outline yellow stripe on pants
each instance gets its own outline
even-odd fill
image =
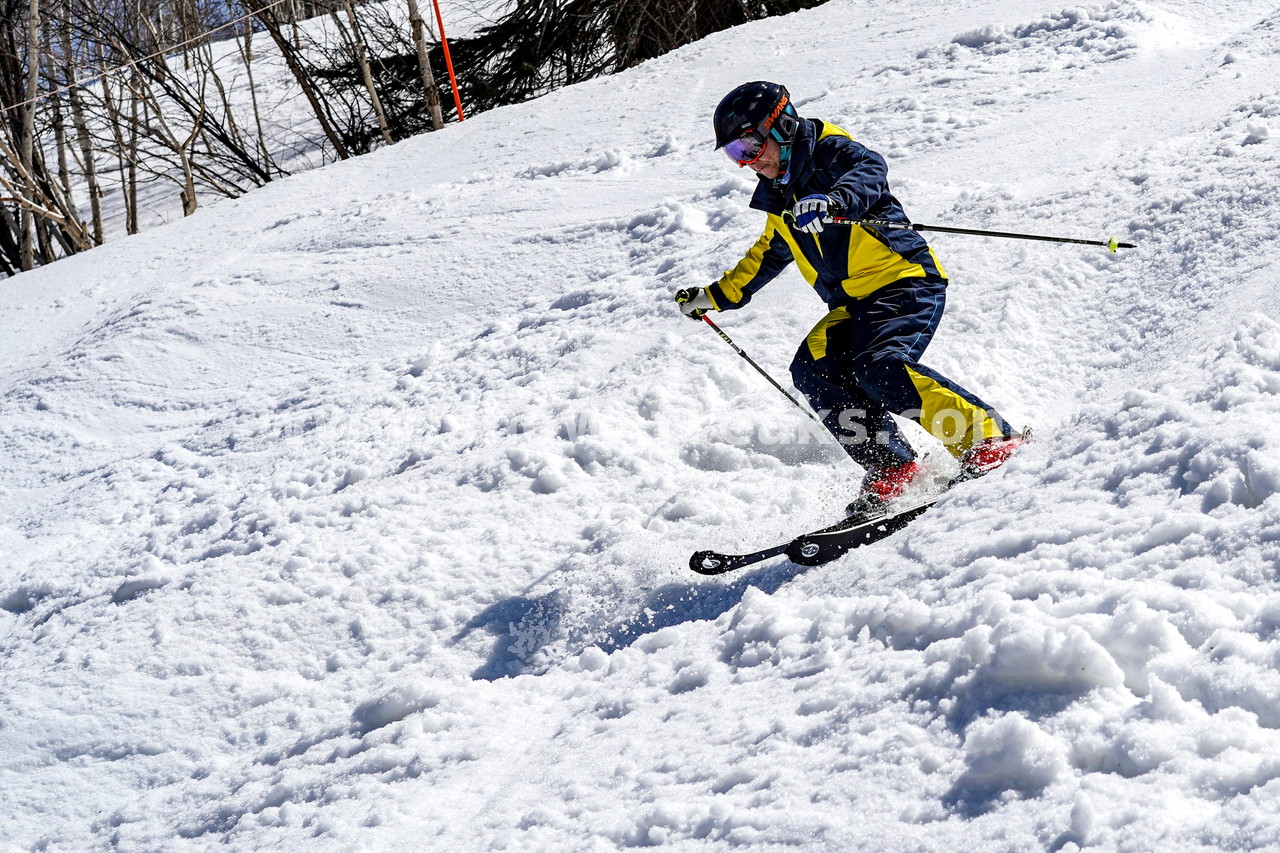
[[[806,338],[808,348],[814,360],[820,360],[826,356],[828,344],[828,335],[829,329],[832,325],[850,318],[849,310],[843,306],[830,311],[811,331]]]
[[[942,442],[951,454],[958,459],[978,441],[985,438],[1003,435],[1003,431],[985,410],[971,403],[963,397],[934,380],[907,367],[907,371],[921,399],[921,411],[919,422],[927,431]]]

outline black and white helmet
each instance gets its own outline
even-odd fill
[[[784,85],[763,81],[755,81],[738,86],[726,95],[717,106],[714,116],[717,149],[733,141],[754,133],[763,141],[771,137],[783,145],[788,145],[793,141],[799,120],[788,91]]]

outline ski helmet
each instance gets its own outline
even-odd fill
[[[727,94],[720,102],[714,114],[714,124],[716,136],[716,149],[750,134],[756,134],[763,142],[773,137],[780,145],[790,147],[800,121],[785,85],[763,81],[757,81],[740,85]]]

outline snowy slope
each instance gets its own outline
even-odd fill
[[[924,0],[834,0],[815,10],[729,31],[632,70],[307,174],[13,280],[0,293],[0,845],[16,850],[601,850],[650,845],[682,850],[1257,849],[1280,845],[1280,352],[1279,259],[1280,12],[1270,3],[1128,0],[1070,8],[1028,0],[971,0],[940,14]],[[932,241],[952,276],[950,311],[926,358],[1042,436],[1000,474],[955,491],[902,534],[818,569],[775,564],[718,580],[692,576],[683,565],[695,547],[751,548],[833,517],[856,472],[711,333],[675,314],[669,294],[730,266],[759,231],[747,177],[709,149],[708,116],[724,90],[759,76],[787,82],[805,114],[829,118],[890,157],[892,182],[917,221],[1136,240],[1134,253],[945,236]],[[778,375],[823,307],[791,273],[721,324]]]

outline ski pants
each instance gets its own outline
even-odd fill
[[[981,438],[1014,435],[1010,425],[980,398],[918,362],[938,326],[945,304],[946,280],[931,278],[903,279],[853,303],[833,309],[812,329],[791,363],[792,380],[856,463],[870,470],[914,461],[915,453],[891,415],[911,418],[940,440],[957,459]]]

